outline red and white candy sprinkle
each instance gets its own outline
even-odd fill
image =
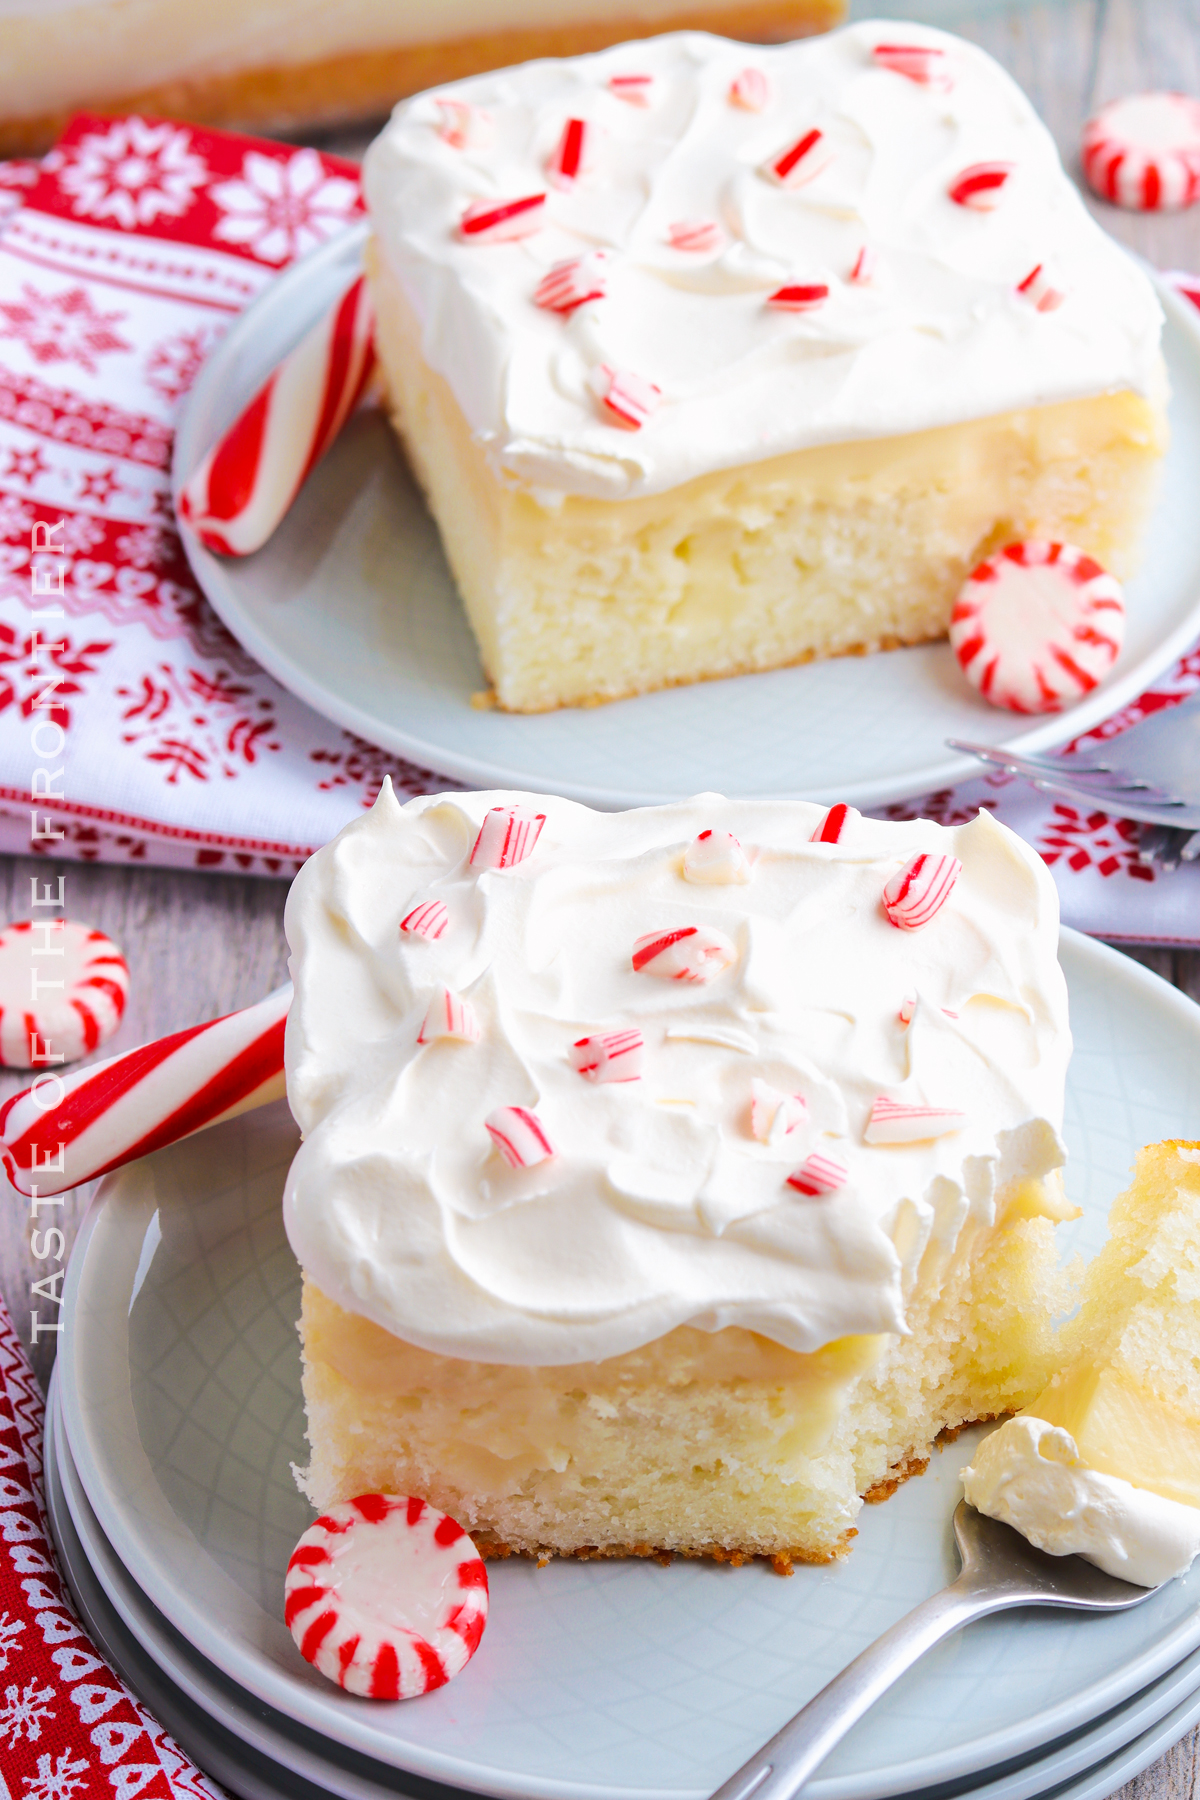
[[[737,960],[736,947],[724,933],[713,927],[691,926],[664,933],[653,932],[640,937],[635,943],[632,955],[633,971],[646,973],[661,979],[700,983],[713,981]]]
[[[485,1128],[505,1161],[513,1168],[533,1167],[556,1156],[556,1150],[536,1113],[530,1109],[519,1106],[506,1106],[494,1110],[485,1118]]]
[[[488,1617],[489,1590],[485,1565],[462,1526],[421,1499],[369,1493],[332,1506],[303,1533],[290,1560],[285,1579],[285,1620],[302,1655],[323,1675],[352,1694],[386,1700],[408,1699],[440,1687],[462,1671],[478,1646]]]
[[[535,304],[547,310],[568,313],[582,305],[605,297],[607,290],[606,258],[602,251],[594,251],[557,263],[543,276],[534,294]]]
[[[795,312],[810,312],[822,306],[829,297],[829,286],[823,283],[788,284],[772,292],[767,298],[765,304],[771,309]]]
[[[850,282],[857,285],[870,285],[878,272],[879,264],[878,252],[871,246],[863,245],[860,249],[849,275]]]
[[[905,1103],[880,1096],[874,1102],[864,1133],[864,1141],[870,1145],[899,1145],[926,1141],[961,1130],[966,1120],[966,1115],[957,1109]]]
[[[1014,164],[998,161],[972,165],[962,171],[948,189],[949,200],[962,207],[979,212],[992,212],[1000,205],[1006,185],[1014,172]]]
[[[807,1114],[807,1104],[802,1095],[785,1093],[758,1077],[752,1081],[750,1115],[752,1136],[761,1143],[775,1145],[780,1143],[803,1123]]]
[[[439,97],[436,103],[440,113],[439,134],[453,149],[486,148],[492,143],[493,134],[491,116],[482,109],[460,100]]]
[[[643,1074],[644,1037],[638,1028],[627,1028],[585,1036],[571,1046],[570,1057],[573,1068],[586,1079],[598,1084],[622,1083],[639,1080]]]
[[[610,77],[608,84],[611,92],[617,97],[635,105],[646,107],[650,105],[653,97],[655,78],[650,72],[630,72],[616,74]]]
[[[859,819],[860,815],[856,809],[844,803],[838,803],[830,808],[821,823],[811,836],[810,843],[839,843],[848,824]]]
[[[828,166],[832,158],[821,129],[813,127],[763,165],[763,173],[780,185],[789,188],[799,187],[811,181]]]
[[[428,940],[435,941],[443,936],[449,924],[449,913],[446,904],[439,899],[423,901],[413,908],[400,922],[399,928],[401,932]]]
[[[674,221],[667,228],[667,241],[671,247],[684,252],[699,254],[714,254],[722,249],[726,240],[724,230],[715,220],[700,218]]]
[[[1096,687],[1113,666],[1123,642],[1125,612],[1121,585],[1092,559],[1074,546],[1031,541],[1007,546],[977,566],[960,591],[951,615],[949,641],[969,681],[993,704],[1025,715],[1063,710]]]
[[[78,1059],[108,1040],[119,1024],[129,990],[129,970],[120,949],[101,932],[63,919],[14,922],[0,930],[0,1064],[7,1067],[53,1069]]]
[[[918,1002],[917,994],[910,993],[905,996],[900,1005],[897,1016],[900,1024],[906,1027],[912,1022]]]
[[[750,862],[740,842],[731,832],[708,829],[700,833],[685,850],[682,865],[683,878],[689,882],[702,885],[745,884],[752,878]]]
[[[953,75],[950,59],[944,49],[933,45],[914,43],[880,43],[872,48],[872,57],[875,63],[920,85],[946,90],[953,86]]]
[[[846,1184],[849,1174],[847,1166],[830,1154],[812,1153],[798,1169],[788,1176],[786,1184],[798,1192],[807,1196],[817,1197],[833,1193]]]
[[[547,173],[551,184],[560,189],[569,189],[591,165],[596,129],[583,119],[572,117],[565,122],[562,133],[547,165]]]
[[[1041,313],[1047,313],[1058,309],[1068,297],[1066,287],[1054,281],[1044,263],[1037,263],[1017,286],[1016,291]]]
[[[541,192],[504,200],[483,200],[470,204],[461,216],[459,227],[460,234],[466,241],[479,244],[517,241],[540,231],[544,222],[547,194]]]
[[[1103,198],[1128,209],[1151,211],[1179,210],[1200,200],[1200,99],[1171,91],[1134,95],[1105,105],[1084,127],[1081,149],[1084,172],[1090,187]]]
[[[499,870],[517,865],[532,855],[545,822],[545,815],[515,806],[491,808],[485,816],[470,855],[470,865],[481,870]]]
[[[893,926],[908,931],[920,929],[932,920],[948,900],[962,868],[961,861],[952,855],[923,852],[913,857],[884,887],[882,899],[885,912]]]
[[[763,70],[755,67],[747,67],[740,72],[731,83],[728,93],[730,103],[747,111],[762,112],[769,102],[771,95],[769,79]]]
[[[631,371],[614,369],[605,363],[591,372],[590,385],[609,421],[631,430],[640,429],[656,411],[662,400],[662,390],[646,378]]]
[[[439,1039],[451,1039],[466,1043],[479,1042],[481,1030],[476,1012],[470,1003],[443,984],[438,987],[425,1015],[417,1040],[420,1045]]]

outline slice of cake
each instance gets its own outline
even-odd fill
[[[339,0],[332,6],[309,0],[211,0],[202,8],[186,0],[6,0],[0,11],[0,156],[47,150],[75,111],[144,112],[217,124],[282,130],[383,115],[402,94],[525,58],[570,55],[667,28],[696,27],[754,39],[787,39],[836,24],[844,14],[843,0],[630,0],[627,6],[605,0],[439,0],[435,7],[412,0]]]
[[[1185,1571],[1200,1549],[1200,1143],[1167,1141],[1140,1152],[1133,1185],[1112,1205],[1109,1242],[1087,1270],[1082,1308],[1060,1334],[1062,1365],[1025,1413],[982,1442],[963,1478],[968,1499],[981,1510],[1018,1528],[1038,1547],[1056,1554],[1082,1554],[1109,1573],[1148,1587]]]
[[[1028,102],[1001,68],[974,46],[925,27],[873,22],[790,47],[754,50],[713,37],[679,34],[561,63],[536,62],[404,103],[367,155],[363,179],[374,233],[369,265],[392,417],[436,518],[499,706],[524,712],[604,700],[678,683],[938,638],[968,570],[1001,544],[1024,538],[1072,542],[1119,576],[1131,570],[1166,439],[1159,308],[1149,280],[1092,220]]]
[[[617,1554],[633,1551],[827,1560],[846,1548],[863,1495],[881,1497],[922,1463],[941,1429],[1019,1408],[1046,1385],[1057,1287],[1052,1222],[1070,1215],[1058,1177],[1063,1082],[1069,1047],[1054,886],[1040,859],[986,813],[964,827],[884,823],[802,802],[732,804],[716,796],[616,815],[529,795],[466,794],[398,802],[386,784],[375,807],[310,860],[292,887],[285,916],[296,990],[287,1025],[288,1098],[306,1136],[287,1183],[284,1218],[305,1277],[302,1327],[311,1461],[304,1486],[317,1505],[375,1490],[417,1494],[456,1517],[490,1552]]]

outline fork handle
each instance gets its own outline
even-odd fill
[[[975,1591],[969,1576],[964,1576],[911,1610],[831,1681],[711,1796],[716,1800],[793,1800],[826,1756],[860,1718],[928,1649],[974,1620],[1014,1603],[1013,1598],[992,1588],[990,1592]]]

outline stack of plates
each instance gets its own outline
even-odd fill
[[[479,1653],[459,1681],[414,1703],[362,1702],[331,1688],[301,1660],[282,1621],[282,1573],[310,1513],[290,1475],[305,1453],[296,1337],[299,1277],[281,1226],[280,1193],[297,1134],[282,1105],[236,1120],[110,1177],[83,1228],[72,1260],[47,1447],[48,1492],[55,1535],[85,1619],[118,1668],[198,1763],[245,1800],[374,1799],[464,1791],[533,1800],[701,1800],[860,1649],[957,1571],[949,1520],[975,1434],[965,1434],[885,1506],[867,1509],[848,1560],[781,1580],[764,1568],[630,1562],[493,1566],[491,1619]],[[875,1800],[932,1791],[982,1800],[1101,1799],[1155,1759],[1200,1716],[1200,1566],[1128,1614],[1098,1618],[1030,1611],[986,1619],[935,1650],[852,1731],[810,1786],[811,1800]],[[1077,1042],[1068,1095],[1069,1189],[1086,1213],[1063,1233],[1066,1250],[1094,1251],[1103,1239],[1105,1210],[1140,1143],[1183,1132],[1200,1113],[1200,1009],[1134,963],[1069,933],[1062,944]]]

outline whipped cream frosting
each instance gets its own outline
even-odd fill
[[[1082,1461],[1071,1433],[1027,1413],[1006,1422],[982,1442],[962,1476],[967,1500],[981,1511],[1015,1528],[1038,1548],[1055,1555],[1080,1554],[1112,1576],[1150,1588],[1186,1571],[1200,1550],[1200,1510],[1091,1468]]]
[[[1000,1184],[1044,1175],[1063,1160],[1058,1136],[1069,1041],[1053,882],[1037,855],[985,812],[961,827],[872,821],[849,812],[837,842],[810,842],[827,809],[807,802],[730,802],[716,796],[611,815],[560,799],[498,793],[435,795],[400,805],[386,782],[375,806],[310,859],[293,883],[285,913],[295,991],[285,1036],[289,1102],[305,1135],[284,1193],[285,1222],[298,1261],[329,1298],[418,1346],[444,1354],[515,1364],[562,1364],[613,1357],[687,1324],[708,1330],[740,1325],[804,1352],[849,1334],[905,1331],[905,1290],[931,1237],[950,1250],[969,1221],[992,1222]],[[920,852],[959,858],[963,869],[939,913],[918,932],[896,929],[882,909],[884,884]],[[734,958],[706,981],[663,979],[654,959],[634,970],[637,941],[695,926],[730,942]],[[530,855],[510,868],[481,868],[468,860],[486,813],[516,803],[546,816]],[[879,1098],[962,1113],[954,1128],[919,1142],[867,1143],[867,1124]],[[589,1080],[571,1049],[589,1035],[640,1031],[640,1080]],[[528,1108],[557,1153],[526,1168],[509,1167],[486,1128],[501,1108]],[[703,831],[733,833],[747,854],[749,879],[686,880],[685,854]],[[432,1002],[444,985],[470,1006],[478,1037],[418,1041]],[[752,1103],[765,1087],[797,1123],[755,1135]],[[830,1193],[787,1185],[814,1156],[844,1172]],[[442,935],[421,938],[401,920],[440,918]]]
[[[1003,70],[976,46],[925,26],[876,20],[790,46],[753,47],[699,34],[677,33],[567,61],[533,63],[429,92],[399,106],[363,165],[368,209],[386,261],[416,313],[426,362],[446,379],[497,475],[551,504],[566,493],[614,498],[661,491],[708,472],[823,443],[898,434],[1110,391],[1158,392],[1161,314],[1149,280],[1092,220],[1028,100]],[[464,242],[457,227],[468,205],[545,193],[542,229],[516,243]],[[555,263],[600,250],[607,293],[565,315],[534,304],[539,281]],[[662,400],[638,431],[608,421],[596,398],[597,372],[609,368],[660,388]],[[874,47],[902,41],[942,50],[951,86],[924,85],[875,62]],[[994,211],[954,203],[948,192],[967,168],[996,162],[1012,165]],[[548,167],[570,118],[593,128],[583,174],[566,188],[553,186]],[[813,129],[823,134],[813,160],[825,165],[801,187],[779,186],[765,166]],[[487,118],[459,149],[441,133],[445,97],[465,102]],[[766,300],[787,284],[828,286],[828,297],[812,311],[776,311]],[[730,102],[730,85],[749,64],[767,76],[768,99],[760,112]],[[716,249],[675,248],[671,226],[698,221],[719,227]],[[608,85],[614,75],[650,73],[649,105],[631,105]],[[1064,303],[1044,312],[1019,287],[1038,265]],[[863,249],[875,269],[869,281],[853,279]]]

